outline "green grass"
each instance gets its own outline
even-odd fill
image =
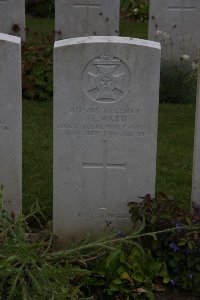
[[[148,23],[146,22],[142,23],[138,22],[134,22],[130,20],[121,20],[120,23],[120,35],[123,36],[132,37],[136,38],[147,39],[148,33],[147,35],[148,29]]]
[[[158,146],[157,169],[157,181],[156,188],[157,192],[163,192],[174,196],[182,206],[189,207],[190,203],[191,186],[192,166],[193,139],[194,135],[194,113],[195,109],[194,104],[161,104],[159,111],[159,123]],[[52,216],[52,155],[52,101],[44,102],[30,101],[32,102],[24,101],[23,104],[23,203],[24,211],[27,212],[31,204],[37,200],[46,214],[50,217]],[[42,43],[44,38],[53,32],[53,20],[37,19],[27,17],[27,27],[32,28],[28,34],[28,42],[35,43]],[[147,23],[135,23],[128,21],[121,21],[121,35],[139,37],[145,38],[147,34]],[[33,33],[39,31],[41,35],[34,35]]]
[[[164,192],[170,195],[174,195],[178,202],[179,203],[188,208],[190,204],[191,190],[192,166],[193,141],[194,139],[194,124],[195,104],[161,104],[159,111],[159,124],[158,145],[157,168],[157,187],[156,185],[157,192]]]
[[[33,102],[23,101],[23,205],[24,211],[28,212],[31,205],[36,201],[38,201],[44,211],[48,216],[52,216],[52,156],[53,158],[52,149],[53,138],[52,133],[52,115],[53,111],[52,106],[52,102]]]
[[[36,18],[29,16],[28,15],[26,19],[27,37],[27,43],[36,44],[38,44],[38,42],[43,42],[43,38],[44,39],[47,37],[53,37],[54,31],[54,20],[52,19]]]

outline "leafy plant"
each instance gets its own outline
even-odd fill
[[[114,295],[125,295],[131,297],[128,299],[154,299],[154,292],[157,288],[156,279],[164,282],[165,283],[169,281],[166,265],[158,260],[154,260],[151,254],[150,250],[145,250],[139,243],[135,242],[130,242],[130,245],[123,244],[118,247],[108,255],[109,256],[95,266],[95,270],[99,279],[101,283],[101,287],[113,300]],[[106,278],[106,282],[102,279]]]
[[[147,0],[122,0],[121,3],[121,10],[123,15],[129,18],[133,18],[136,20],[138,20],[143,21],[148,19],[149,11],[149,4]]]
[[[4,209],[0,208],[0,298],[7,299],[85,299],[155,299],[155,291],[165,290],[165,286],[171,279],[171,283],[175,283],[174,270],[180,260],[183,264],[183,257],[172,255],[181,247],[188,247],[196,250],[194,241],[198,234],[198,217],[193,224],[176,226],[156,231],[152,231],[152,217],[156,212],[162,213],[160,203],[163,197],[159,197],[157,205],[148,194],[137,207],[143,206],[143,210],[137,211],[135,206],[129,204],[132,216],[136,213],[140,222],[135,226],[137,218],[133,218],[134,224],[134,231],[127,235],[118,230],[117,232],[92,242],[88,239],[77,243],[59,251],[54,250],[54,238],[49,229],[43,226],[45,218],[38,205],[33,206],[29,215],[25,216],[21,215],[15,219],[13,215],[9,215]],[[193,252],[193,265],[196,269],[192,274],[194,288],[199,291],[198,285],[200,264],[196,252]],[[188,270],[189,264],[181,269],[182,279],[186,279],[184,271]],[[187,289],[191,287],[180,280],[178,285]],[[31,230],[29,224],[33,224],[33,219],[35,231]],[[185,233],[182,238],[178,235],[180,230]],[[162,243],[170,241],[169,247]],[[170,219],[166,216],[167,225]],[[177,239],[176,246],[173,239]],[[165,250],[161,249],[165,245]]]
[[[172,227],[178,220],[183,218],[184,214],[178,207],[174,199],[166,196],[165,194],[161,193],[154,199],[148,194],[143,198],[141,202],[137,203],[135,202],[131,202],[128,204],[133,224],[141,226],[141,222],[145,222],[145,231],[151,231],[160,230]]]
[[[22,215],[14,219],[13,214],[9,215],[5,210],[0,209],[0,297],[4,299],[85,299],[93,299],[99,288],[101,288],[101,295],[106,299],[112,299],[119,294],[130,299],[154,299],[153,291],[155,288],[155,281],[158,277],[165,282],[168,280],[166,265],[158,260],[154,260],[150,252],[145,250],[135,240],[140,232],[140,230],[129,236],[119,237],[115,234],[93,242],[85,241],[79,243],[67,249],[57,251],[53,251],[53,237],[47,229],[43,228],[41,221],[44,217],[38,206],[33,206],[32,211],[26,218]],[[30,229],[28,222],[33,219],[37,221],[41,229],[35,232]]]
[[[51,44],[47,45],[38,46],[34,45],[29,45],[25,44],[23,48],[23,96],[25,99],[43,101],[47,100],[52,99],[53,91],[53,71],[52,52],[52,48]],[[40,53],[40,55],[37,54]]]
[[[142,202],[138,204],[134,203],[129,203],[130,210],[133,222],[136,224],[140,223],[142,219],[145,219],[146,231],[152,231],[153,240],[145,237],[140,241],[143,245],[148,244],[152,251],[153,258],[158,258],[162,261],[165,261],[170,278],[170,282],[172,286],[192,292],[198,295],[200,294],[199,282],[200,278],[200,248],[199,244],[200,240],[200,233],[199,229],[200,219],[199,207],[194,207],[194,215],[187,215],[185,212],[178,208],[174,200],[168,198],[165,194],[160,194],[157,198],[153,199],[148,195],[145,196]],[[153,235],[153,231],[161,230],[162,234]],[[187,226],[191,226],[193,225],[197,225],[197,227],[194,226],[191,231],[187,231]],[[172,231],[168,231],[169,228],[175,228]]]

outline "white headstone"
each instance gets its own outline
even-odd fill
[[[119,24],[120,4],[120,0],[57,0],[55,2],[55,24],[56,40],[61,39],[95,35],[97,36],[110,35],[114,36],[119,34]]]
[[[200,205],[200,65],[199,63],[197,90],[196,108],[195,127],[195,133],[194,144],[193,163],[193,169],[192,188],[192,202],[197,205]]]
[[[4,193],[3,204],[4,208],[16,215],[21,212],[22,192],[21,194],[22,176],[21,172],[22,166],[22,158],[21,160],[22,152],[22,131],[21,126],[22,120],[21,109],[22,111],[21,102],[22,98],[21,91],[21,39],[18,37],[11,36],[4,34],[0,34],[0,109],[0,182],[4,187]]]
[[[24,41],[25,39],[25,0],[0,0],[0,32],[2,33],[9,34],[21,37]]]
[[[131,224],[127,204],[131,201],[140,201],[139,197],[148,194],[154,195],[155,187],[158,109],[159,97],[160,46],[158,43],[142,40],[118,37],[86,37],[55,42],[54,64],[54,87],[55,91],[54,100],[54,231],[62,240],[82,237],[88,232],[96,233],[107,228],[130,228]]]
[[[170,66],[172,63],[177,65],[181,65],[181,60],[187,59],[191,62],[196,60],[197,56],[197,51],[200,46],[200,36],[199,32],[200,28],[200,0],[150,0],[149,28],[149,40],[152,40],[161,42],[162,54],[162,61],[166,63]]]

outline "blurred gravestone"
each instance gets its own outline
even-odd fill
[[[0,100],[0,184],[4,186],[4,193],[3,204],[4,208],[17,215],[21,210],[21,203],[22,197],[21,193],[22,177],[21,171],[22,167],[22,127],[21,102],[22,98],[21,91],[21,43],[20,38],[4,34],[0,34],[0,89],[1,93]]]
[[[180,66],[185,64],[184,59],[191,63],[196,60],[197,56],[197,51],[200,46],[200,36],[199,32],[200,28],[200,0],[150,0],[149,29],[149,40],[152,40],[161,42],[162,52],[162,60],[165,64],[169,66],[173,65]]]
[[[64,242],[68,239],[77,239],[91,232],[96,233],[105,229],[120,228],[124,229],[131,228],[130,218],[127,205],[129,201],[140,201],[139,197],[143,196],[149,193],[154,197],[155,187],[157,131],[157,126],[159,95],[160,45],[153,42],[128,38],[112,37],[86,37],[55,42],[54,64],[54,85],[55,89],[54,108],[54,231]]]
[[[55,23],[56,39],[61,39],[77,37],[95,35],[100,36],[107,35],[111,35],[111,36],[119,34],[119,24],[120,4],[120,0],[57,0],[55,2]]]
[[[25,0],[0,0],[0,32],[3,33],[14,35],[18,36],[25,40]]]

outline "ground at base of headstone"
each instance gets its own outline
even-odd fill
[[[117,233],[113,233],[108,237],[104,237],[98,240],[92,240],[88,238],[82,241],[78,241],[72,245],[55,250],[56,241],[51,229],[51,222],[48,223],[39,206],[35,205],[26,217],[22,215],[17,218],[12,214],[10,215],[0,208],[0,252],[2,273],[0,271],[0,295],[5,299],[22,299],[24,292],[31,299],[64,299],[117,300],[137,299],[186,300],[198,300],[199,296],[189,296],[194,293],[199,293],[199,282],[200,272],[196,268],[188,269],[188,262],[199,258],[194,245],[188,258],[186,252],[183,260],[181,262],[181,251],[190,250],[171,241],[169,246],[165,245],[163,252],[167,255],[161,259],[152,247],[161,242],[159,237],[161,234],[165,242],[168,238],[185,236],[188,240],[194,242],[199,235],[198,218],[193,219],[192,226],[184,226],[179,223],[173,228],[157,231],[144,230],[144,224],[138,228],[137,232],[133,231],[128,235],[122,236]],[[182,276],[183,284],[185,278],[187,284],[191,279],[191,285],[188,290],[176,280],[168,262],[173,258],[179,258],[179,264],[183,272],[188,271],[192,272],[188,278]],[[151,211],[152,198],[146,194],[143,203],[147,213]],[[182,292],[176,294],[172,284],[179,284],[176,289]],[[165,203],[167,199],[161,194],[158,203],[161,208],[161,196]],[[130,203],[133,218],[133,210],[137,208]],[[148,219],[154,215],[148,214]],[[192,239],[195,234],[195,240]]]

